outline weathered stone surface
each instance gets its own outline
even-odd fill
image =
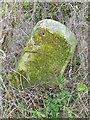
[[[65,69],[70,59],[73,55],[77,43],[73,33],[64,25],[59,22],[50,19],[46,19],[44,20],[40,20],[42,21],[38,22],[33,31],[30,39],[27,43],[25,48],[24,48],[21,56],[19,59],[15,69],[15,74],[13,71],[13,74],[9,77],[12,84],[13,85],[18,88],[19,87],[28,87],[38,85],[50,85],[48,86],[56,85],[58,80],[58,77],[63,75]]]

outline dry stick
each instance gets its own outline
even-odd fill
[[[8,119],[12,113],[16,108],[13,108],[9,113],[7,116]]]
[[[78,103],[79,105],[81,105],[81,103],[82,103],[83,106],[83,108],[87,109],[87,112],[85,111],[85,113],[88,115],[88,113],[87,114],[88,110],[84,104],[84,102],[82,101],[81,96],[78,97],[75,101],[73,98],[74,102],[76,102],[73,104],[72,108],[75,106],[75,103],[77,104]],[[81,115],[79,114],[76,116]],[[82,102],[80,103],[80,102]],[[79,94],[80,95],[80,94]],[[80,100],[79,99],[80,99]],[[81,101],[80,100],[81,100]],[[79,118],[79,117],[78,117]]]
[[[9,92],[3,82],[4,89],[5,87],[6,92],[12,100],[12,101],[17,109],[18,109],[21,114],[22,114],[21,110],[20,110],[12,97],[9,93]]]
[[[5,90],[8,96],[12,99],[11,94],[10,96],[9,92],[6,87],[4,83],[2,83],[4,88],[5,88]],[[4,113],[2,114],[4,115]],[[4,117],[5,116],[3,116],[3,117]]]
[[[1,23],[11,15],[12,11],[12,9],[8,14],[8,16],[7,16],[0,21],[0,23]]]
[[[36,2],[34,2],[33,12],[30,18],[28,19],[31,20],[32,19],[35,13],[36,9]]]
[[[0,56],[0,74],[2,70],[2,62],[6,55],[5,54],[3,50],[1,50],[2,49],[2,43],[4,39],[4,37],[2,38],[2,24],[0,24],[0,31],[1,31],[1,33],[0,33],[0,38],[1,40],[0,40],[0,51],[3,54]],[[3,80],[2,77],[0,76],[0,118],[2,118],[2,114],[3,114],[3,106],[2,106],[2,91],[3,91],[3,88],[2,88],[2,82],[3,82]],[[0,20],[2,20],[2,16],[0,16]],[[2,8],[0,8],[0,11],[2,11]],[[1,4],[0,4],[1,5]],[[2,39],[1,38],[2,38]]]
[[[80,113],[77,115],[80,116],[80,115],[83,111],[83,109],[81,109]]]
[[[14,72],[20,75],[30,84],[29,80],[23,75],[20,73],[14,70],[13,69]]]
[[[85,112],[88,117],[88,113],[87,112],[89,111],[86,106],[85,106],[80,94],[78,94],[79,97],[84,109],[85,109]]]
[[[2,118],[3,109],[2,102],[2,84],[1,86],[2,82],[2,79],[0,75],[0,118]]]
[[[4,51],[1,49],[0,50],[1,54],[2,52],[2,56],[0,56],[0,60],[1,60],[5,59],[6,55]]]
[[[74,87],[75,89],[75,84],[72,89],[72,91],[69,97],[68,101],[67,106],[69,106],[69,103],[71,99],[74,92],[75,92]]]
[[[29,36],[21,27],[20,29],[28,38]]]

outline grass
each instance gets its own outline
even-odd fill
[[[71,118],[77,118],[79,117],[78,112],[80,111],[75,111],[81,108],[76,109],[73,107],[77,106],[75,104],[79,105],[78,106],[78,107],[82,107],[80,106],[83,105],[83,110],[81,111],[85,116],[88,115],[88,110],[86,106],[84,103],[84,98],[88,93],[88,89],[85,84],[81,84],[81,83],[76,85],[74,89],[73,87],[71,88],[69,87],[64,90],[62,80],[60,84],[60,87],[52,88],[44,88],[40,87],[38,88],[34,88],[22,90],[21,91],[16,89],[9,85],[8,88],[4,86],[5,91],[6,91],[3,95],[3,106],[5,106],[3,110],[4,110],[4,114],[3,112],[4,118],[6,114],[7,117],[15,117],[17,114],[17,117],[25,117],[38,118],[36,117],[43,118],[64,118],[62,117]],[[88,101],[86,99],[85,103]],[[61,86],[62,84],[62,88]]]

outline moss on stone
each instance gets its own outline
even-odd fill
[[[31,38],[28,42],[22,53],[21,57],[19,59],[15,69],[18,73],[19,74],[15,73],[12,74],[10,79],[12,84],[16,87],[20,87],[21,85],[24,87],[29,87],[35,85],[50,85],[48,86],[56,85],[58,80],[58,78],[61,74],[61,77],[63,73],[65,69],[65,68],[71,57],[71,48],[70,43],[69,45],[67,41],[64,37],[60,32],[55,32],[51,33],[48,28],[42,28],[40,27],[33,31],[32,37]],[[30,82],[30,84],[27,83]],[[19,75],[22,74],[21,76]]]

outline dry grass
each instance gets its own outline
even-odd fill
[[[68,100],[68,104],[63,108],[63,117],[67,117],[66,113],[66,109],[68,108],[72,108],[73,110],[73,116],[77,118],[83,118],[88,116],[89,111],[88,106],[88,102],[89,96],[86,94],[80,95],[82,94],[77,93],[77,99],[74,99],[74,95],[76,94],[76,88],[77,84],[82,83],[86,83],[84,84],[88,85],[87,74],[88,76],[88,62],[87,58],[88,54],[87,40],[88,30],[88,26],[86,21],[88,4],[87,2],[82,3],[78,2],[68,3],[64,2],[60,3],[51,2],[53,3],[15,3],[17,4],[11,3],[4,3],[2,6],[3,11],[2,20],[0,20],[0,22],[2,25],[2,48],[6,55],[6,58],[3,64],[3,69],[5,72],[3,80],[5,81],[3,85],[4,87],[4,91],[2,95],[3,101],[3,111],[2,115],[4,118],[13,117],[32,117],[32,114],[28,111],[30,107],[35,108],[38,106],[38,110],[43,111],[44,109],[44,105],[43,100],[44,102],[44,96],[47,95],[52,92],[54,93],[62,91],[66,89],[67,90],[69,86],[70,88],[70,92],[71,92]],[[14,68],[20,55],[21,55],[21,52],[24,47],[27,40],[30,36],[32,30],[36,23],[40,20],[46,18],[50,18],[58,21],[66,25],[75,35],[78,43],[77,48],[77,49],[73,58],[67,68],[65,72],[65,76],[67,80],[64,84],[62,89],[60,91],[58,87],[49,89],[43,88],[32,88],[20,91],[21,90],[17,90],[10,85],[11,84],[7,85],[9,81],[8,82],[7,76]],[[25,109],[20,109],[20,107],[19,103],[24,103],[25,106],[23,108]],[[78,66],[77,62],[77,59],[78,55],[80,58],[81,62]],[[73,101],[71,104],[71,99],[73,99]],[[6,9],[4,11],[4,5]]]

